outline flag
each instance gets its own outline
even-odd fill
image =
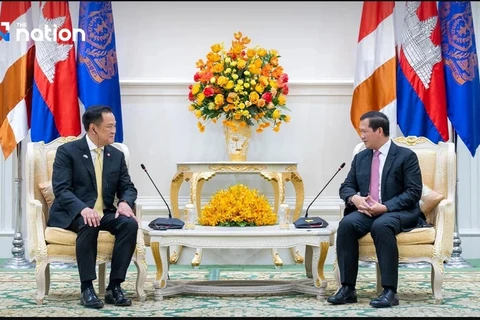
[[[354,89],[351,107],[351,122],[360,135],[359,127],[361,115],[369,111],[380,111],[384,113],[389,117],[390,123],[390,136],[395,137],[397,129],[396,112],[396,66],[397,62],[394,21],[394,1],[364,1],[363,6],[357,47],[356,68],[354,82]]]
[[[34,68],[34,78],[32,108],[31,141],[41,141],[47,143],[59,137],[76,136],[80,135],[80,114],[78,102],[77,85],[75,62],[75,50],[73,42],[73,33],[68,1],[41,1],[40,6],[38,29],[53,31],[44,33],[43,38],[35,41],[36,53]],[[68,38],[68,31],[72,36]]]
[[[79,98],[86,109],[95,105],[104,105],[109,106],[112,110],[116,120],[116,129],[115,142],[123,142],[123,133],[119,78],[115,38],[114,23],[111,2],[107,1],[99,2],[81,1],[79,12],[79,28],[84,30],[86,34],[86,41],[78,42],[77,51],[77,68],[79,89]]]
[[[475,36],[471,6],[470,1],[464,1],[460,2],[440,2],[439,9],[439,17],[441,26],[442,38],[442,50],[444,65],[446,87],[447,109],[447,113],[454,129],[465,144],[473,157],[480,143],[480,90],[479,75]]]
[[[0,22],[5,23],[0,29],[0,143],[3,153],[4,159],[7,159],[17,146],[28,134],[30,119],[33,76],[33,66],[35,51],[34,43],[31,39],[23,38],[17,39],[16,36],[18,27],[30,32],[33,28],[31,1],[5,2],[0,2]],[[8,24],[8,32],[5,25]]]
[[[441,36],[436,2],[420,1],[407,1],[406,5],[397,77],[397,114],[398,124],[404,136],[423,136],[436,143],[440,141],[448,141],[449,137],[446,104],[445,83],[443,65],[440,46],[441,42]]]

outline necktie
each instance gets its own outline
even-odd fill
[[[374,153],[372,161],[371,169],[370,186],[370,194],[373,199],[378,202],[380,197],[379,194],[379,179],[380,161],[379,154],[380,156],[380,151],[376,150]]]
[[[103,203],[102,182],[103,162],[101,156],[101,148],[100,148],[95,149],[95,150],[97,154],[94,165],[95,171],[96,180],[97,188],[97,199],[95,204],[94,209],[102,218],[103,214]]]

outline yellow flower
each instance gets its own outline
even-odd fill
[[[288,111],[286,97],[289,91],[288,84],[288,77],[280,63],[280,57],[276,49],[267,49],[258,45],[248,48],[251,40],[240,32],[236,32],[229,48],[225,48],[223,42],[219,42],[210,46],[210,50],[203,58],[196,61],[195,65],[198,70],[194,75],[194,82],[191,87],[188,98],[189,102],[188,109],[194,112],[196,117],[202,121],[202,127],[198,127],[203,132],[207,123],[211,122],[215,123],[217,119],[231,120],[241,120],[247,127],[258,125],[261,133],[267,126],[278,132],[280,123],[290,121],[291,117],[284,114]]]
[[[254,189],[250,189],[244,185],[238,184],[225,189],[221,189],[215,193],[209,203],[202,208],[201,214],[199,220],[200,224],[206,226],[255,226],[272,225],[277,222],[277,216],[273,211],[265,195],[260,194],[258,190]],[[239,123],[241,127],[243,122]]]

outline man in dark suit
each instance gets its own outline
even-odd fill
[[[389,139],[389,121],[386,115],[380,112],[368,112],[360,118],[360,126],[361,138],[367,148],[354,156],[349,173],[339,189],[340,196],[346,203],[345,214],[338,226],[336,251],[342,286],[335,295],[329,297],[327,301],[333,304],[353,303],[357,302],[355,287],[358,270],[359,247],[358,240],[369,232],[374,240],[381,275],[382,293],[369,304],[374,307],[391,307],[399,304],[397,293],[399,257],[396,236],[400,232],[409,230],[416,227],[420,219],[425,218],[418,207],[422,191],[422,178],[417,156],[412,150],[398,146]]]
[[[116,130],[115,118],[110,108],[105,106],[94,106],[87,109],[83,115],[82,121],[87,134],[82,138],[62,145],[58,148],[53,166],[52,185],[55,198],[50,211],[48,226],[72,230],[77,233],[76,246],[76,255],[81,284],[81,304],[88,308],[103,308],[103,302],[97,297],[92,284],[96,277],[97,239],[100,230],[106,230],[115,236],[109,283],[105,295],[105,303],[120,306],[131,306],[131,300],[126,298],[120,284],[125,281],[126,273],[136,246],[138,223],[133,211],[138,192],[130,178],[123,153],[112,146]],[[115,195],[118,199],[118,209],[114,205]]]

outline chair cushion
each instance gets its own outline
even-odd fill
[[[444,195],[443,195],[436,191],[431,189],[427,185],[423,185],[422,191],[422,195],[419,203],[421,211],[424,213],[428,220],[428,216],[432,211],[440,202],[440,201],[444,199]]]
[[[433,244],[435,239],[435,230],[432,226],[427,228],[416,228],[408,232],[402,232],[396,236],[398,245],[426,244]],[[359,239],[359,245],[362,246],[369,245],[373,245],[373,240],[370,233]]]
[[[48,208],[49,211],[53,202],[55,197],[54,196],[52,185],[52,181],[50,180],[48,181],[42,182],[38,184],[38,187],[47,204]]]
[[[56,244],[70,246],[75,246],[77,234],[72,231],[60,228],[54,227],[47,227],[45,231],[45,239],[48,244]],[[98,239],[98,243],[111,243],[113,244],[115,240],[115,236],[110,233],[111,232],[101,230],[99,233]]]

